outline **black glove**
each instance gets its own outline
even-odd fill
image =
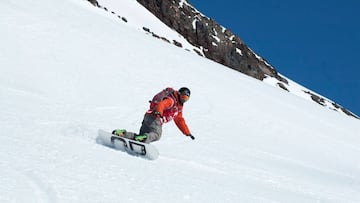
[[[193,140],[196,138],[191,134],[187,135]]]

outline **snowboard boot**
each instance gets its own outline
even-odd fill
[[[147,139],[147,134],[145,133],[142,135],[136,135],[135,138],[136,141],[143,142]]]
[[[113,134],[121,137],[125,135],[126,131],[125,129],[116,129],[112,131],[112,135]]]

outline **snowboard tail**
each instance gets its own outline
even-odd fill
[[[133,155],[138,156],[152,160],[157,159],[159,155],[159,153],[155,146],[148,144],[129,139],[115,135],[114,135],[109,132],[99,129],[98,131],[98,135],[96,139],[97,143],[113,148],[119,150],[126,152],[129,154]]]

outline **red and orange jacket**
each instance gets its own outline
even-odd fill
[[[183,106],[178,100],[178,92],[174,90],[174,97],[167,97],[161,101],[156,105],[155,109],[150,109],[145,113],[149,114],[153,114],[158,111],[161,117],[160,118],[162,124],[165,123],[170,122],[172,119],[184,135],[189,135],[191,134],[189,129],[182,114]]]

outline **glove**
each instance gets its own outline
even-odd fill
[[[190,135],[186,135],[189,136],[193,141],[195,138],[192,134],[188,134]]]

